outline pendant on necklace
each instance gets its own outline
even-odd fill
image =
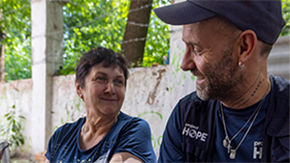
[[[236,154],[236,150],[232,149],[231,148],[230,159],[235,159]]]
[[[223,140],[223,146],[226,147],[228,146],[228,142],[226,138]]]
[[[230,153],[231,147],[232,147],[230,143],[230,141],[227,147],[228,149],[228,153]]]
[[[223,146],[228,149],[228,152],[229,154],[232,146],[231,145],[231,140],[226,136],[224,140],[223,141]]]
[[[230,141],[228,137],[226,136],[224,140],[223,141],[223,145],[226,149],[230,143]]]

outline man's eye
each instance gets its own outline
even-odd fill
[[[198,54],[203,52],[202,51],[200,48],[194,47],[193,49],[194,53]]]

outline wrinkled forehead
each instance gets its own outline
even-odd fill
[[[223,18],[218,16],[212,18],[198,22],[189,24],[183,25],[182,38],[185,43],[189,41],[190,41],[194,40],[199,42],[200,41],[206,42],[210,44],[216,42],[226,41],[232,38],[235,31],[240,31],[239,29],[234,26],[234,25]]]
[[[125,76],[123,70],[119,65],[111,64],[106,64],[105,62],[101,62],[101,63],[95,65],[91,68],[89,74],[88,72],[88,76],[91,75],[95,75],[97,73],[101,73],[110,75],[114,75],[112,74],[113,72],[115,75],[122,76],[125,78]]]
[[[118,69],[119,71],[123,73],[122,67],[116,63],[113,64],[113,63],[103,61],[103,62],[100,63],[100,66],[106,68],[114,69]]]

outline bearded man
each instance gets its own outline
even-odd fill
[[[276,0],[266,1],[248,1],[188,0],[183,2],[155,9],[153,10],[159,18],[166,23],[174,25],[183,25],[182,37],[186,47],[181,67],[184,71],[191,71],[196,78],[196,91],[186,96],[180,100],[172,112],[163,135],[163,139],[160,149],[160,156],[158,162],[285,162],[289,162],[289,81],[283,78],[272,75],[267,70],[267,59],[273,45],[276,41],[285,23],[281,11],[281,2]]]

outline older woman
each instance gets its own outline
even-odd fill
[[[120,111],[124,99],[125,93],[126,83],[128,76],[127,62],[121,55],[109,49],[99,47],[91,50],[82,56],[77,66],[76,73],[76,81],[75,83],[77,95],[84,101],[86,112],[86,117],[80,119],[73,123],[68,123],[59,128],[53,135],[49,142],[46,155],[47,162],[90,162],[95,162],[99,163],[108,162],[156,162],[156,157],[153,150],[151,142],[151,134],[149,126],[147,122],[139,118],[129,116]]]

